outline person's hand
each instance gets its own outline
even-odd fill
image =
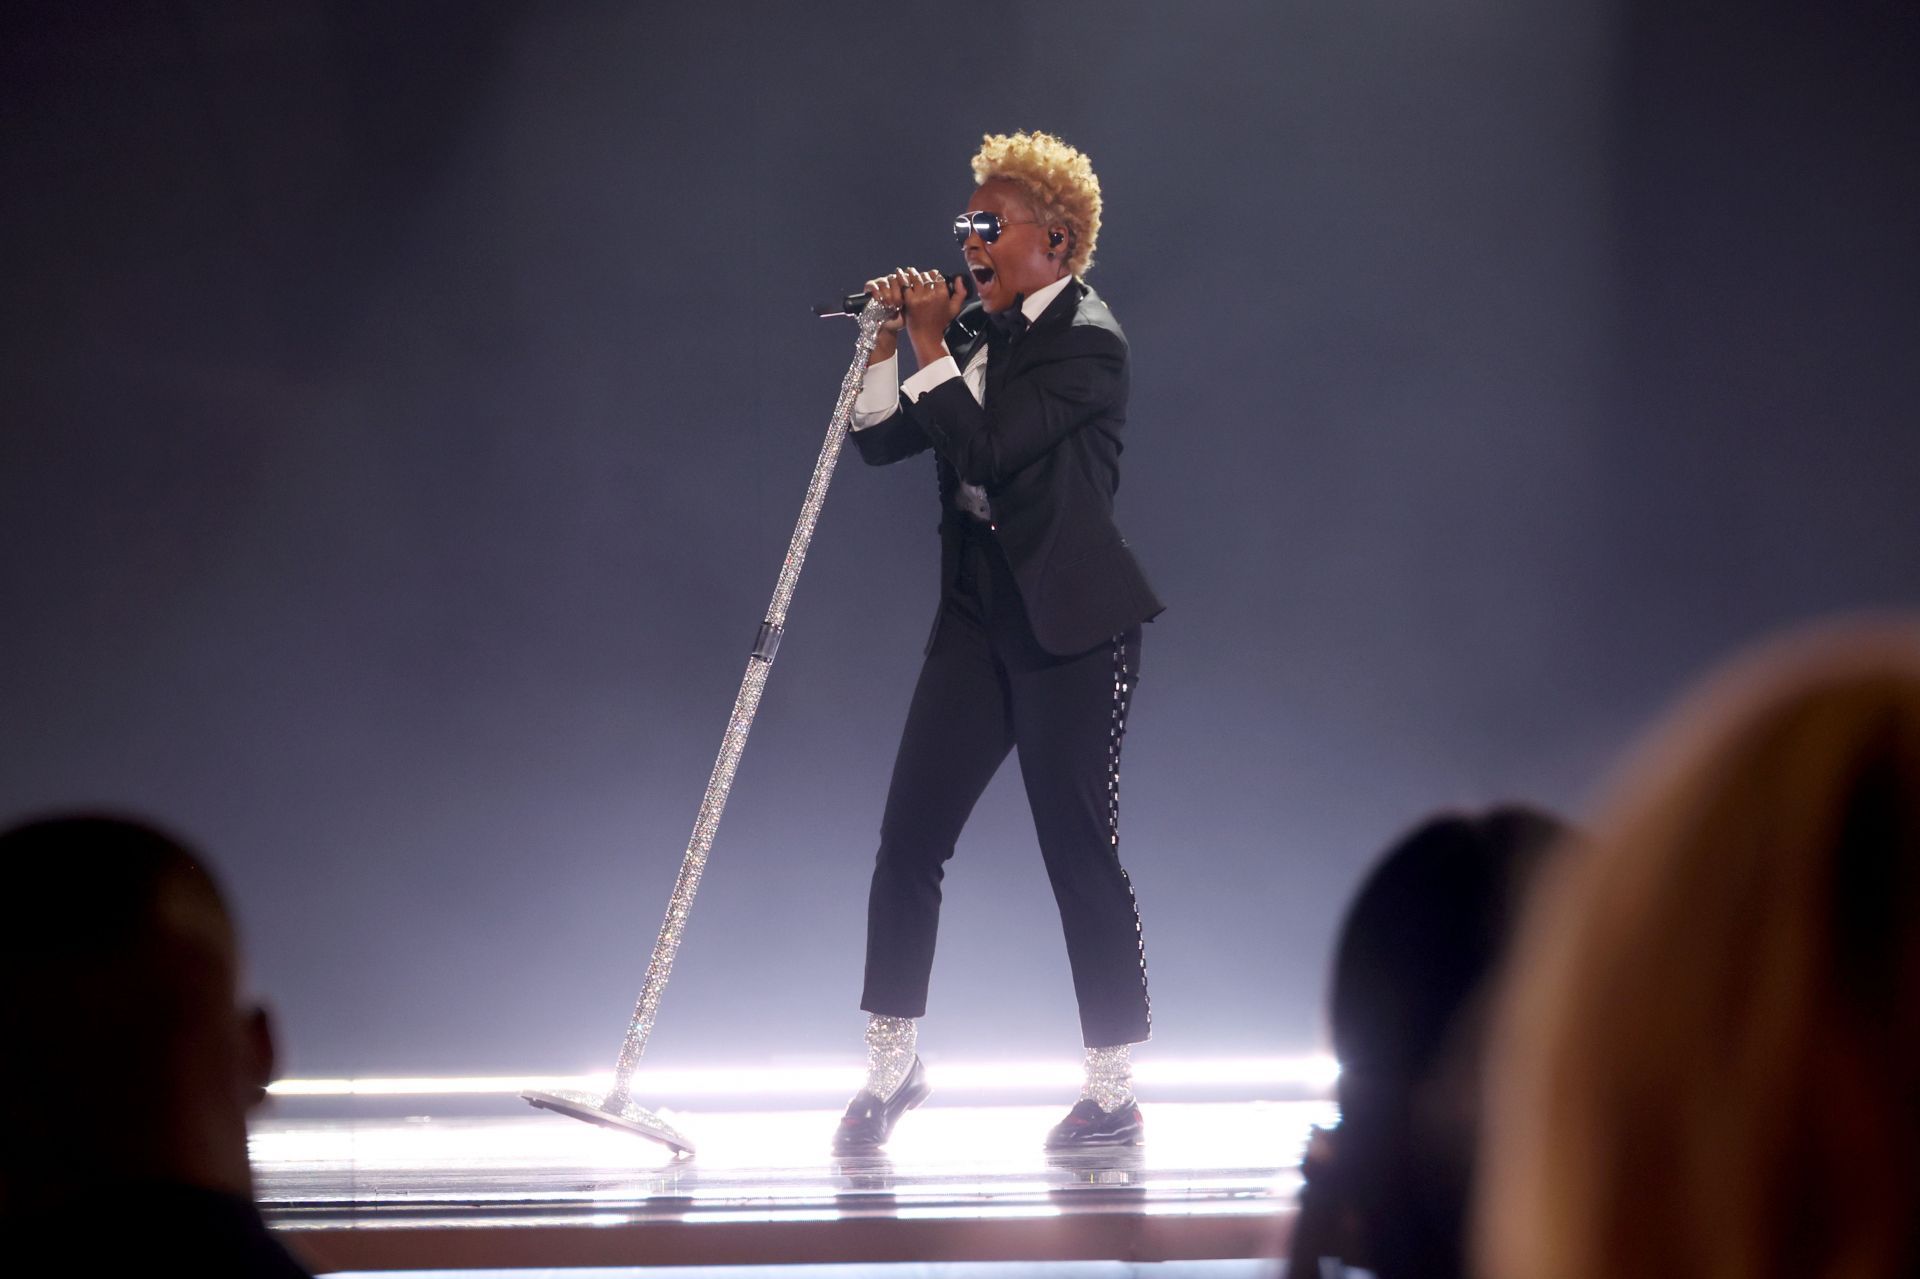
[[[905,274],[903,270],[894,274],[870,280],[864,285],[864,292],[869,296],[894,309],[895,315],[882,323],[879,331],[884,334],[897,334],[904,326],[904,310]]]
[[[942,348],[946,329],[966,303],[967,295],[963,289],[953,288],[940,272],[903,268],[892,277],[901,281],[906,326],[909,338],[924,363],[926,350]]]
[[[968,300],[967,290],[946,279],[940,272],[901,268],[890,274],[867,282],[864,292],[898,312],[881,326],[871,362],[876,363],[894,356],[898,333],[905,327],[921,368],[946,355],[943,333]]]
[[[903,270],[893,274],[869,280],[864,287],[865,294],[893,310],[893,314],[880,325],[869,359],[869,366],[892,360],[897,352],[898,335],[905,324],[904,302],[905,286],[905,274]]]

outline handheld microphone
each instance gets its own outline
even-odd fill
[[[838,304],[824,303],[816,304],[813,310],[817,318],[836,318],[844,316],[858,316],[864,309],[870,298],[863,290],[846,294]],[[964,274],[948,278],[949,297],[955,287],[962,287],[971,298],[975,292],[971,275]]]
[[[846,294],[840,303],[819,303],[814,306],[813,311],[817,318],[836,318],[844,316],[857,316],[863,311],[866,304],[870,299],[865,291]]]

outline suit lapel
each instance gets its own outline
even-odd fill
[[[1003,375],[1010,377],[1029,364],[1037,351],[1043,351],[1050,338],[1068,327],[1086,287],[1074,278],[1053,299],[1020,339],[1012,344],[1011,355]]]
[[[945,339],[949,351],[958,366],[964,370],[975,354],[986,341],[986,334],[991,328],[979,303],[975,300],[967,307],[948,329]]]
[[[990,389],[1025,366],[1038,343],[1043,350],[1048,337],[1068,327],[1081,299],[1089,290],[1076,279],[1062,289],[1023,336],[1009,348],[998,343],[988,365]],[[983,345],[987,345],[994,330],[976,301],[969,304],[945,335],[948,348],[957,365],[964,370]]]

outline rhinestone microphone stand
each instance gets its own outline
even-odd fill
[[[604,1095],[573,1090],[525,1091],[521,1097],[536,1107],[646,1137],[683,1154],[692,1154],[695,1146],[659,1116],[634,1102],[630,1094],[633,1077],[655,1024],[658,1009],[780,639],[796,584],[845,438],[866,365],[881,326],[895,311],[871,300],[859,314],[855,354],[840,387],[839,394],[764,621],[759,630],[696,819],[616,1065],[612,1088]]]

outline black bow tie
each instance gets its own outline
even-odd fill
[[[1010,340],[1017,339],[1027,331],[1031,323],[1022,309],[1024,298],[1016,299],[1015,305],[1004,311],[996,313],[988,313],[988,319],[998,333],[1003,337]]]

